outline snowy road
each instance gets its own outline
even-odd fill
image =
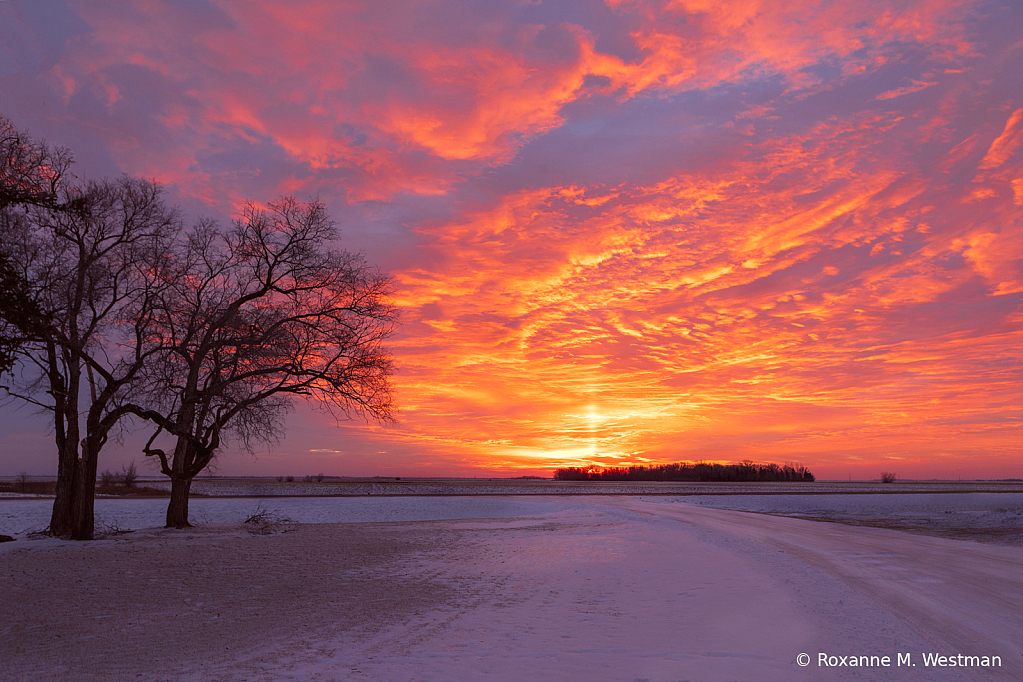
[[[992,675],[992,679],[1023,680],[1023,549],[922,536],[876,528],[862,528],[756,514],[738,514],[723,510],[619,499],[617,506],[672,519],[717,533],[745,538],[791,555],[855,588],[878,604],[884,605],[924,638],[936,652],[970,655],[1001,655],[1003,662],[1003,675]],[[924,663],[919,656],[913,656],[918,668]]]

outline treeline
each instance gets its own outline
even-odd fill
[[[555,471],[554,479],[564,481],[661,481],[684,482],[761,482],[778,481],[811,482],[815,480],[814,475],[804,466],[762,464],[746,461],[737,464],[695,463],[677,463],[655,466],[614,467],[601,469],[594,466],[583,468],[561,468]]]

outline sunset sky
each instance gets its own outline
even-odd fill
[[[33,136],[74,150],[80,178],[136,174],[160,180],[187,215],[229,219],[245,200],[320,196],[343,229],[344,245],[392,274],[403,321],[393,343],[398,425],[342,424],[303,407],[290,416],[286,440],[257,458],[229,449],[218,463],[221,474],[442,475],[548,475],[556,466],[619,465],[689,460],[799,462],[822,478],[876,478],[883,469],[907,478],[1023,478],[1023,5],[1017,0],[758,0],[422,2],[295,0],[0,0],[0,112]],[[56,458],[45,418],[8,404],[0,408],[0,474],[56,472]],[[133,436],[101,454],[100,470],[142,457]]]

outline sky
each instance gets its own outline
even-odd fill
[[[979,478],[1023,477],[1023,37],[1023,5],[1016,0],[589,0],[529,1],[7,0],[0,2],[0,112],[37,138],[72,149],[80,178],[138,175],[158,180],[187,215],[230,220],[246,200],[320,197],[342,228],[343,244],[392,275],[403,324],[391,340],[398,424],[341,423],[300,403],[280,444],[252,455],[228,447],[216,465],[221,475],[306,475],[488,476],[549,475],[555,467],[744,460],[803,464],[821,478]],[[45,417],[9,403],[0,407],[0,473],[53,473],[57,464]],[[140,458],[142,435],[130,434],[101,454],[100,470]]]

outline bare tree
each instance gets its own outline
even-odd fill
[[[59,196],[64,185],[72,159],[70,152],[62,147],[55,148],[34,140],[24,132],[18,130],[9,119],[0,115],[0,219],[5,225],[15,220],[11,210],[15,207],[42,206],[56,208],[60,206]],[[7,246],[0,241],[0,373],[10,371],[26,335],[37,333],[47,322],[28,292],[29,286],[19,274],[17,269],[10,261]]]
[[[133,488],[136,484],[138,477],[137,469],[134,460],[127,466],[122,465],[122,472],[120,478],[122,485],[126,488]]]
[[[168,527],[188,527],[188,499],[191,481],[210,463],[230,431],[250,450],[258,443],[276,443],[282,431],[282,420],[295,396],[309,399],[338,418],[361,415],[387,421],[393,417],[389,379],[392,363],[382,344],[396,322],[396,312],[389,300],[389,279],[367,266],[362,256],[328,247],[338,232],[320,202],[302,203],[286,197],[263,210],[251,204],[229,230],[223,232],[211,221],[200,222],[191,232],[156,314],[162,351],[147,365],[148,392],[135,402],[156,407],[135,412],[158,426],[144,452],[159,459],[161,471],[171,479],[172,491],[166,522]],[[162,431],[175,439],[170,452],[152,446]]]
[[[163,205],[161,188],[152,182],[126,177],[117,181],[60,187],[57,199],[27,208],[24,213],[5,212],[3,238],[10,262],[48,323],[26,333],[21,356],[36,371],[15,388],[5,387],[9,394],[52,412],[58,456],[58,475],[50,533],[77,539],[92,539],[94,531],[94,500],[98,455],[114,427],[135,408],[122,403],[125,392],[136,380],[149,355],[157,351],[150,339],[153,303],[166,280],[159,274],[180,224],[176,212]]]
[[[64,147],[51,147],[42,142],[37,141],[15,127],[11,121],[0,115],[0,209],[13,205],[28,205],[54,207],[60,204],[61,192],[73,159],[71,153]]]
[[[277,440],[293,396],[311,399],[338,418],[358,415],[391,420],[390,359],[382,347],[397,318],[388,298],[389,279],[368,268],[361,256],[328,248],[337,233],[320,202],[302,204],[288,197],[262,211],[251,205],[226,233],[209,220],[198,224],[184,244],[176,241],[179,221],[176,212],[165,207],[157,184],[136,179],[74,185],[68,181],[71,156],[66,150],[34,142],[0,116],[0,370],[20,356],[30,371],[8,394],[52,412],[58,456],[58,477],[50,533],[91,540],[98,454],[121,419],[130,413],[158,426],[145,449],[173,481],[168,526],[186,526],[190,480],[208,466],[229,432],[248,446]],[[176,439],[170,455],[152,445],[162,431]]]
[[[0,375],[10,372],[27,337],[38,334],[47,323],[38,305],[30,296],[28,283],[21,278],[5,252],[0,250]],[[0,222],[7,222],[9,217],[0,212]],[[0,227],[0,234],[7,231]]]

